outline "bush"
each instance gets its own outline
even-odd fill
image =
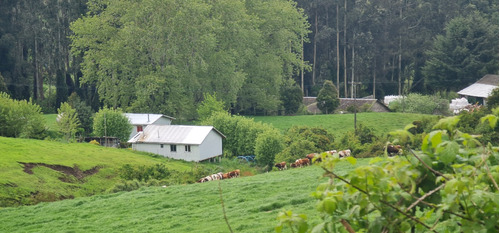
[[[122,141],[128,141],[132,127],[127,117],[123,115],[121,109],[116,109],[104,108],[95,114],[93,121],[93,134],[98,137],[107,136],[118,137]]]
[[[415,93],[410,93],[407,97],[398,99],[393,101],[389,104],[389,108],[393,111],[399,112],[416,113],[427,114],[446,115],[450,115],[449,106],[449,101],[445,99],[441,99],[440,97],[433,95],[423,95]]]
[[[75,109],[82,128],[83,128],[84,132],[83,131],[84,135],[89,135],[92,133],[93,119],[94,112],[92,111],[91,107],[87,105],[84,101],[81,101],[81,100],[75,92],[73,92],[68,99],[68,103]]]
[[[58,110],[57,123],[59,127],[59,131],[63,134],[66,140],[68,141],[75,138],[75,134],[78,132],[80,124],[76,110],[71,107],[68,103],[62,103],[60,108]]]
[[[323,87],[320,91],[316,99],[318,108],[324,113],[327,114],[329,113],[333,113],[340,103],[340,101],[337,95],[338,92],[332,81],[328,80],[326,80],[323,85]]]
[[[224,151],[233,156],[242,155],[251,155],[255,154],[255,145],[257,137],[264,132],[275,130],[272,126],[260,122],[256,122],[252,119],[239,116],[232,116],[227,113],[218,112],[200,123],[204,125],[212,125],[226,136],[223,146]]]
[[[40,107],[30,101],[22,100],[12,100],[9,95],[5,93],[0,93],[0,136],[11,137],[17,137],[41,139],[46,138],[46,131],[45,120],[42,115]]]
[[[121,178],[127,180],[133,180],[142,181],[146,182],[152,179],[157,180],[161,180],[165,179],[170,176],[170,171],[166,168],[164,164],[156,164],[151,166],[147,166],[141,165],[143,166],[134,167],[129,164],[125,164],[119,169],[119,173]]]
[[[276,130],[270,130],[259,135],[256,140],[255,145],[255,152],[257,164],[258,163],[262,165],[267,165],[272,167],[275,159],[276,154],[282,151],[283,147],[283,142],[282,135]]]
[[[334,139],[333,135],[323,128],[319,127],[299,126],[293,126],[285,132],[284,141],[285,149],[276,156],[275,162],[282,162],[280,161],[293,162],[299,158],[304,158],[307,154],[312,153],[325,152],[323,151],[331,150],[333,146]]]

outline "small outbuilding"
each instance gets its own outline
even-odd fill
[[[197,162],[205,160],[212,159],[222,156],[223,152],[222,147],[222,141],[225,136],[212,126],[200,126],[178,125],[147,125],[143,131],[139,132],[127,142],[132,143],[132,149],[156,154],[171,158]]]
[[[486,99],[491,93],[494,89],[499,88],[499,75],[488,74],[484,76],[479,80],[473,84],[463,89],[458,92],[459,95],[468,99],[472,103],[476,102],[480,102],[481,104],[486,105]]]
[[[129,137],[129,140],[139,132],[143,131],[146,126],[151,125],[171,125],[171,123],[175,118],[161,114],[138,113],[137,113],[124,113],[124,114],[129,120],[129,121],[133,127]]]

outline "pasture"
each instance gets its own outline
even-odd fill
[[[196,166],[210,170],[229,170],[231,166],[235,167],[240,165],[226,162],[222,164],[195,164],[183,161],[173,160],[161,157],[155,157],[145,153],[141,153],[125,149],[107,148],[86,143],[64,143],[53,141],[42,140],[20,139],[0,137],[0,206],[9,206],[23,204],[31,204],[43,201],[48,201],[101,194],[121,180],[118,171],[124,164],[130,164],[134,166],[151,166],[155,164],[164,164],[167,169],[179,172],[191,171]]]
[[[323,115],[310,115],[288,116],[257,116],[253,117],[255,121],[257,121],[273,125],[275,127],[283,131],[295,125],[300,126],[323,127],[335,136],[335,138],[340,138],[344,133],[354,130],[354,114],[325,114]],[[384,113],[366,112],[357,114],[357,123],[372,128],[377,135],[384,134],[402,128],[416,120],[420,120],[425,117],[437,117],[437,116],[421,114],[401,113]]]
[[[175,185],[164,188],[160,187],[149,187],[134,191],[80,198],[49,203],[41,203],[35,206],[28,206],[0,209],[0,232],[28,232],[32,231],[43,232],[229,232],[223,217],[219,194],[219,180],[210,182],[185,185]],[[304,168],[299,168],[225,180],[220,181],[226,213],[232,228],[235,232],[273,232],[278,212],[282,210],[291,210],[295,213],[302,213],[307,214],[310,223],[318,223],[320,220],[315,209],[315,201],[310,195],[320,183],[325,182],[327,178],[321,178],[322,170],[317,165]],[[338,174],[344,174],[355,167],[344,161],[339,165]],[[356,166],[368,164],[369,159],[359,159]]]

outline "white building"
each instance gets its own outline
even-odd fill
[[[124,113],[124,114],[129,120],[129,121],[133,127],[133,128],[129,137],[129,140],[139,132],[143,131],[144,128],[149,125],[171,125],[172,120],[176,119],[175,118],[168,116],[160,114],[152,114],[132,113]]]
[[[128,142],[132,144],[132,149],[161,155],[165,157],[190,161],[201,161],[217,157],[222,155],[222,139],[226,137],[212,126],[199,126],[177,125],[148,125],[143,131],[138,133],[131,139]]]
[[[486,101],[487,97],[491,94],[493,90],[499,88],[499,77],[500,76],[496,75],[489,74],[484,76],[479,80],[473,84],[459,91],[458,94],[462,97],[469,98],[478,102],[483,105],[487,105]]]

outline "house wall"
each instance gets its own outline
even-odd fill
[[[192,151],[190,152],[185,151],[185,145],[180,144],[176,145],[176,152],[172,152],[171,149],[170,144],[163,144],[163,148],[161,148],[161,144],[143,143],[134,143],[131,148],[138,151],[142,151],[156,154],[161,155],[165,157],[176,159],[180,159],[188,161],[200,161],[200,147],[197,145],[190,145]]]
[[[222,139],[221,135],[216,132],[215,130],[211,130],[210,132],[200,146],[200,160],[203,160],[217,156],[222,155],[223,151],[222,150]]]

